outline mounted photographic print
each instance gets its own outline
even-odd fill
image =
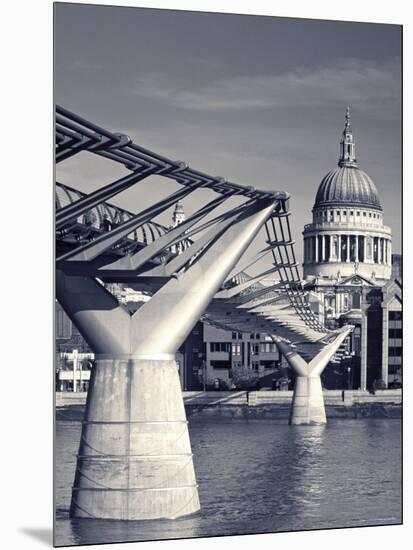
[[[402,352],[401,144],[401,26],[396,25],[167,10],[57,2],[54,6],[55,173],[56,268],[55,273],[55,546],[62,546],[401,524],[401,486]]]

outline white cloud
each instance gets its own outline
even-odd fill
[[[212,112],[258,109],[295,107],[326,107],[330,104],[343,103],[357,104],[358,108],[367,111],[376,111],[386,118],[386,109],[397,108],[400,101],[400,65],[398,61],[382,63],[369,63],[356,60],[346,60],[333,65],[317,66],[296,69],[279,75],[259,75],[221,78],[205,86],[195,86],[190,83],[176,82],[164,75],[152,74],[137,78],[132,92],[138,96],[151,98],[182,109]]]

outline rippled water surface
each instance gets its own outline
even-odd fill
[[[269,420],[203,421],[190,419],[189,426],[202,510],[193,516],[174,520],[128,522],[84,519],[72,521],[69,517],[70,498],[81,427],[80,421],[60,420],[56,426],[56,545],[63,545],[192,537],[299,530],[334,527],[393,524],[401,523],[401,422],[397,419],[331,419],[327,426],[289,427],[284,420]]]

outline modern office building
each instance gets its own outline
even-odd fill
[[[401,387],[403,382],[402,368],[403,359],[402,350],[403,346],[402,323],[402,259],[400,255],[393,255],[393,262],[392,279],[383,287],[372,289],[366,293],[362,305],[362,320],[361,333],[363,337],[362,341],[361,374],[363,378],[361,384],[371,388],[375,380],[380,380],[383,387]]]
[[[218,379],[221,387],[229,388],[234,387],[252,387],[256,384],[270,386],[272,377],[280,378],[281,374],[281,358],[276,345],[268,336],[260,333],[244,333],[227,331],[205,323],[204,328],[204,334],[206,361],[203,374],[208,387],[213,387]]]

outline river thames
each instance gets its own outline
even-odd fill
[[[226,420],[189,418],[189,427],[202,511],[194,515],[173,520],[139,521],[73,520],[69,518],[70,500],[81,428],[81,421],[58,419],[56,423],[56,518],[55,541],[57,546],[69,545],[211,536],[391,524],[401,524],[401,420],[392,418],[330,419],[327,426],[288,427],[285,419],[239,420]]]

